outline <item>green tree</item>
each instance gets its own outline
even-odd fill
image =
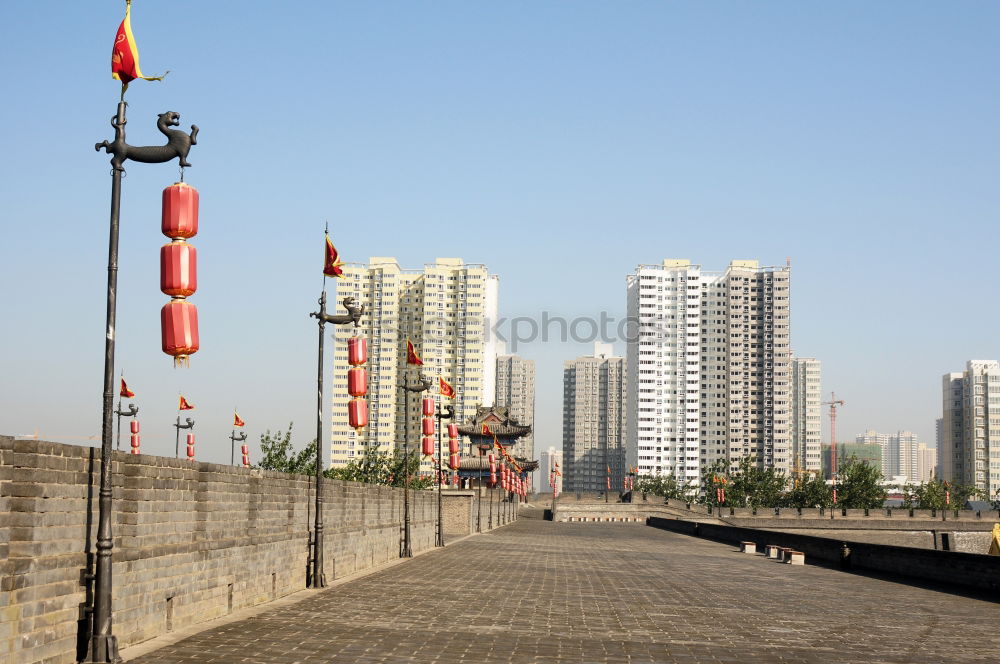
[[[752,457],[746,456],[739,460],[736,470],[731,472],[728,479],[728,485],[724,486],[726,497],[726,504],[748,507],[776,507],[782,505],[782,500],[787,484],[787,478],[784,473],[774,468],[761,468]]]
[[[668,499],[689,500],[692,487],[686,484],[681,484],[673,474],[670,474],[665,476],[661,475],[653,476],[645,475],[637,477],[636,482],[636,490],[643,494],[658,496]]]
[[[880,469],[873,466],[866,461],[859,460],[855,454],[838,468],[838,481],[837,485],[838,497],[837,506],[850,509],[875,508],[883,507],[888,492],[882,484],[884,478]]]
[[[407,461],[400,450],[395,450],[391,453],[380,451],[374,446],[366,446],[362,455],[351,460],[344,466],[327,470],[325,476],[334,479],[398,487],[404,487],[407,467],[410,475],[410,488],[419,490],[431,488],[434,484],[433,478],[419,476],[420,459],[416,451],[410,451]]]
[[[783,497],[783,506],[805,508],[828,507],[832,506],[832,489],[821,477],[813,475],[808,479],[800,482],[792,487]]]
[[[903,489],[904,496],[902,505],[906,508],[943,510],[948,509],[961,509],[969,498],[985,496],[985,493],[973,486],[965,485],[954,485],[946,481],[933,478],[927,482],[917,485],[906,485]]]
[[[260,436],[261,460],[257,467],[266,470],[273,470],[287,473],[306,474],[314,474],[316,470],[316,440],[314,439],[302,450],[296,453],[291,442],[292,428],[292,423],[290,423],[287,431],[283,432],[279,431],[273,434],[268,430]]]

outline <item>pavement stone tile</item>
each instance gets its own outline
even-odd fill
[[[214,628],[130,660],[131,664],[176,664],[187,662],[222,664],[310,664],[322,662],[480,664],[811,662],[862,663],[997,662],[1000,651],[1000,603],[817,566],[792,567],[760,556],[741,555],[734,547],[631,524],[552,523],[541,520],[538,514],[527,510],[516,523],[311,595],[303,600]]]

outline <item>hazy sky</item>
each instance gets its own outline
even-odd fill
[[[968,358],[1000,358],[997,264],[1000,146],[1000,4],[993,2],[731,2],[693,1],[295,2],[135,0],[132,20],[145,74],[172,71],[163,83],[134,82],[129,91],[129,143],[159,143],[155,115],[171,109],[202,128],[186,179],[202,193],[198,294],[202,347],[187,370],[174,370],[159,346],[158,258],[160,189],[177,179],[177,165],[130,165],[123,187],[118,360],[138,397],[146,452],[170,454],[178,389],[195,404],[200,460],[227,461],[232,408],[238,405],[252,439],[294,421],[299,445],[314,433],[316,307],[324,221],[347,261],[392,255],[414,268],[445,255],[487,264],[499,276],[503,316],[621,317],[625,307],[625,276],[638,264],[682,256],[713,270],[748,257],[773,266],[792,258],[792,341],[795,353],[823,360],[823,388],[848,401],[840,419],[842,440],[864,429],[911,429],[932,443],[942,373],[961,369]],[[124,1],[0,3],[3,157],[0,167],[0,272],[7,294],[0,318],[0,432],[66,439],[99,435],[110,178],[108,157],[91,146],[110,137],[119,84],[110,77],[109,55]],[[538,363],[537,446],[561,443],[561,362],[589,351],[589,345],[548,341],[519,349]]]

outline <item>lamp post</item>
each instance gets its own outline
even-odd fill
[[[247,439],[247,435],[245,431],[241,431],[239,436],[236,435],[235,428],[231,433],[231,465],[235,465],[235,442],[242,442]]]
[[[179,458],[179,433],[181,429],[193,429],[195,422],[190,418],[186,418],[186,424],[180,424],[180,415],[178,415],[174,426],[176,431],[175,442],[175,458]]]
[[[116,137],[110,142],[106,140],[95,145],[95,150],[105,149],[106,153],[111,154],[112,176],[109,229],[108,277],[107,282],[103,385],[101,465],[99,497],[99,511],[96,548],[97,552],[94,581],[95,587],[91,634],[86,661],[105,663],[120,662],[116,638],[112,632],[112,556],[113,544],[111,520],[112,504],[112,489],[111,474],[113,394],[116,329],[116,307],[121,190],[124,162],[129,159],[144,163],[166,163],[178,157],[181,169],[190,165],[186,159],[191,146],[196,144],[197,127],[193,126],[190,134],[169,128],[179,124],[180,115],[174,111],[160,114],[157,126],[168,139],[164,146],[130,146],[125,142],[126,106],[123,87],[122,95],[111,123]]]
[[[135,417],[139,411],[138,407],[133,403],[130,402],[128,411],[121,411],[121,399],[120,397],[117,409],[113,412],[117,415],[117,418],[116,449],[120,451],[120,425],[122,416],[131,417]]]
[[[336,315],[326,314],[326,293],[324,289],[318,302],[320,306],[319,311],[308,314],[318,320],[318,363],[317,386],[317,427],[315,473],[314,530],[313,528],[311,565],[307,574],[307,588],[321,588],[326,586],[323,568],[323,533],[322,486],[323,470],[322,466],[324,367],[324,337],[326,324],[341,325],[352,324],[357,328],[364,311],[364,305],[355,305],[353,297],[345,297],[341,303],[349,313]]]
[[[409,488],[410,484],[408,439],[410,431],[410,419],[409,394],[414,393],[420,393],[430,389],[432,381],[418,374],[417,382],[411,385],[408,381],[399,386],[404,392],[404,434],[403,438],[404,506],[404,533],[401,557],[408,558],[413,556],[411,541],[411,518],[409,506]]]
[[[437,463],[437,482],[438,486],[437,497],[437,537],[436,546],[441,547],[445,546],[443,530],[442,490],[443,486],[441,481],[442,463],[442,443],[444,424],[443,420],[453,420],[455,415],[454,405],[447,404],[442,407],[440,405],[435,415],[438,420]]]

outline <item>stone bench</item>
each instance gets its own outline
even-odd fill
[[[799,551],[789,550],[786,553],[786,557],[785,562],[792,565],[804,565],[804,553]]]
[[[756,546],[755,542],[743,541],[740,546],[741,553],[755,554],[757,553]]]

